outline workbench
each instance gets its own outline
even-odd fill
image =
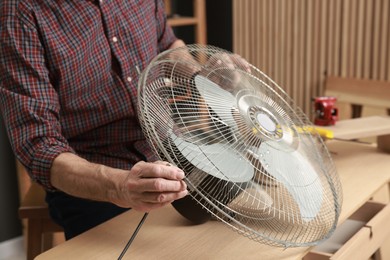
[[[170,206],[162,208],[151,212],[125,255],[124,259],[270,259],[301,259],[313,248],[290,248],[286,249],[272,247],[258,243],[240,235],[221,222],[212,221],[199,225],[192,225]],[[331,153],[340,177],[343,188],[343,205],[340,217],[339,224],[343,223],[369,201],[380,190],[387,187],[390,180],[390,154],[380,151],[375,145],[346,141],[325,141]],[[37,257],[38,260],[53,259],[117,259],[142,217],[143,213],[130,210],[42,254]],[[383,221],[390,218],[389,206],[384,205],[372,216],[378,220],[363,227],[363,235],[368,237],[363,240],[367,245],[367,239],[376,243],[368,243],[369,247],[352,242],[351,250],[359,249],[359,255],[363,256],[362,252],[368,249],[367,254],[374,252],[379,248],[383,240],[390,232],[390,224]],[[331,259],[340,252],[330,254],[316,255],[311,254],[309,259]],[[349,248],[342,247],[341,249],[343,257],[349,254]],[[338,258],[342,259],[360,259],[358,258]]]

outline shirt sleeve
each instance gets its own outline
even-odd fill
[[[63,152],[74,152],[65,139],[61,134],[61,128],[59,120],[60,114],[60,105],[56,91],[50,82],[50,78],[48,70],[45,66],[44,50],[39,39],[38,33],[35,27],[27,18],[16,16],[1,16],[0,32],[1,36],[0,49],[0,107],[6,126],[8,135],[14,152],[16,156],[26,168],[33,180],[41,184],[48,190],[55,190],[50,181],[50,169],[54,158]]]
[[[158,38],[158,47],[160,52],[167,50],[171,45],[173,42],[177,40],[177,39],[170,25],[168,25],[165,11],[164,2],[163,0],[156,0],[156,8],[157,30],[159,35]]]

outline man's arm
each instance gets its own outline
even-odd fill
[[[140,162],[134,165],[131,170],[125,170],[117,169],[102,165],[91,163],[71,153],[61,153],[53,162],[51,169],[51,184],[58,189],[77,197],[110,202],[122,207],[131,208],[142,211],[148,211],[168,204],[175,200],[183,197],[187,194],[186,185],[183,180],[184,174],[182,170],[165,162],[160,161],[153,163]]]
[[[0,106],[15,153],[27,169],[33,180],[40,183],[48,190],[58,189],[75,196],[90,199],[111,202],[123,207],[131,207],[139,210],[146,211],[159,207],[184,196],[187,192],[186,186],[182,180],[184,173],[177,168],[161,162],[153,163],[139,162],[129,171],[117,169],[91,163],[76,155],[62,134],[61,126],[59,121],[60,113],[60,105],[56,90],[50,83],[50,74],[46,67],[45,52],[33,23],[35,17],[23,16],[21,21],[19,16],[9,16],[2,17],[0,31],[2,36],[0,44],[0,74],[2,75],[0,85]]]

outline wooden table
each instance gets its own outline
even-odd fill
[[[245,237],[239,235],[224,224],[216,221],[211,221],[205,224],[193,226],[176,212],[171,206],[151,212],[145,222],[136,238],[125,255],[124,259],[279,259],[301,259],[307,252],[309,248],[293,248],[287,249],[275,248],[254,242]],[[380,189],[390,181],[390,155],[378,151],[375,146],[349,142],[329,141],[328,145],[338,169],[343,187],[344,196],[342,212],[340,218],[340,223],[344,221],[369,199]],[[52,259],[115,259],[119,256],[127,241],[135,229],[143,214],[135,211],[129,211],[105,223],[38,256],[37,260]]]

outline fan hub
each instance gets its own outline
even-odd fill
[[[252,134],[263,140],[266,139],[266,140],[279,141],[283,138],[283,130],[280,117],[277,116],[271,106],[262,100],[257,96],[253,93],[249,91],[242,91],[237,94],[237,105],[241,115],[250,129]]]
[[[269,132],[275,132],[276,128],[276,124],[275,123],[267,114],[263,113],[258,113],[257,116],[257,120],[260,126],[264,129]]]
[[[265,108],[264,108],[257,106],[253,106],[249,108],[249,118],[253,126],[252,132],[255,134],[259,133],[269,138],[274,140],[278,140],[282,138],[282,136],[283,136],[281,127],[276,118],[272,113]]]

